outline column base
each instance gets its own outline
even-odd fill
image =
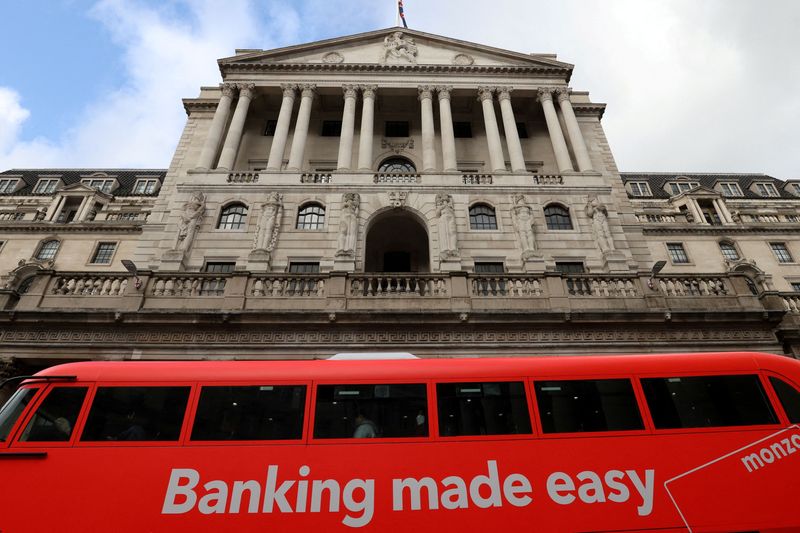
[[[271,264],[271,253],[264,249],[255,249],[248,255],[247,264],[247,270],[253,272],[269,272]]]
[[[621,273],[630,271],[627,261],[623,253],[617,250],[614,250],[603,253],[603,266],[608,272],[615,273]]]

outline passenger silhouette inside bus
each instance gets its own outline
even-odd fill
[[[359,412],[356,416],[355,421],[355,430],[353,434],[353,438],[374,438],[378,436],[378,432],[377,428],[373,422],[365,417],[364,414]]]

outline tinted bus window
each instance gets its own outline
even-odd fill
[[[176,441],[179,437],[191,387],[98,387],[81,439],[83,441]]]
[[[599,380],[536,381],[535,388],[539,412],[544,433],[558,433],[639,430],[644,428],[631,381],[627,379],[607,379]]]
[[[800,393],[791,385],[775,377],[770,377],[770,381],[791,423],[800,423]]]
[[[657,429],[713,427],[756,425],[777,423],[777,418],[767,398],[758,376],[754,375],[685,377],[642,379],[642,384],[653,420]]]
[[[35,395],[38,389],[34,388],[24,388],[16,391],[14,395],[9,399],[0,411],[0,442],[6,441],[12,428],[18,419]]]
[[[88,389],[84,387],[57,387],[52,390],[39,407],[23,433],[19,441],[36,442],[62,442],[69,441]]]
[[[319,439],[334,438],[375,438],[420,437],[428,435],[426,384],[358,384],[356,385],[320,385],[317,389],[314,429],[314,437]]]
[[[438,413],[441,436],[503,435],[514,434],[531,434],[531,426],[523,382],[495,382],[481,383],[437,383]]]
[[[206,386],[202,388],[191,438],[193,440],[289,440],[302,438],[303,424],[306,390],[306,386],[280,386],[264,385],[262,386]]]

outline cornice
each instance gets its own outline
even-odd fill
[[[646,223],[641,224],[643,233],[648,234],[679,234],[716,235],[739,234],[759,234],[764,233],[773,234],[800,233],[800,225],[796,224],[776,224],[772,223],[768,225],[752,227],[734,226],[701,226],[691,227],[671,225],[660,226],[650,225]]]
[[[597,118],[602,118],[606,109],[606,104],[602,103],[572,103],[573,110],[576,116],[597,116]]]
[[[182,100],[185,111],[188,115],[194,111],[212,111],[217,108],[219,101],[218,99],[206,98],[197,98],[191,99],[187,97]]]
[[[144,222],[138,224],[134,222],[125,221],[118,223],[98,222],[94,222],[87,224],[74,223],[66,224],[54,224],[46,222],[20,221],[9,221],[0,223],[0,231],[7,233],[141,233]]]
[[[220,71],[223,76],[234,73],[268,72],[406,72],[443,73],[515,74],[544,74],[550,77],[569,78],[572,69],[559,67],[524,65],[447,65],[425,64],[394,64],[364,63],[284,63],[262,62],[258,63],[240,62],[220,64]]]

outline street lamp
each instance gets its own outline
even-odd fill
[[[651,290],[655,290],[654,287],[654,282],[655,276],[667,265],[666,261],[663,260],[656,262],[653,266],[651,270],[651,275],[647,282],[648,286]]]
[[[141,280],[138,276],[137,269],[136,265],[130,260],[125,259],[121,261],[121,262],[128,272],[130,272],[134,277],[134,286],[137,290],[141,288],[142,284]]]

